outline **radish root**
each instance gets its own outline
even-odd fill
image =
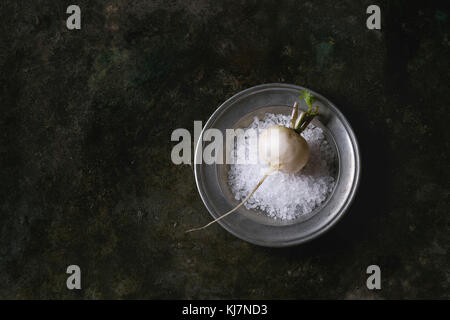
[[[185,232],[187,233],[191,233],[189,232],[198,231],[204,229],[218,221],[225,217],[234,212],[243,205],[246,201],[250,199],[250,198],[256,191],[270,174],[279,169],[280,166],[272,168],[261,178],[261,179],[255,187],[245,199],[233,209],[219,217],[205,225],[201,227],[190,229]]]

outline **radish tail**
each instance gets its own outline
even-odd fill
[[[261,178],[261,179],[255,187],[245,199],[233,209],[219,217],[205,225],[205,226],[200,227],[191,229],[186,231],[186,233],[187,233],[204,229],[216,222],[227,216],[235,211],[243,205],[256,191],[270,174],[276,170],[278,170],[274,168],[270,170]]]

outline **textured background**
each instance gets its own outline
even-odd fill
[[[0,298],[381,298],[450,298],[449,245],[449,63],[450,45],[449,10],[443,1],[209,1],[80,0],[72,1],[0,1],[0,163]],[[183,234],[186,229],[211,220],[197,193],[191,166],[174,166],[170,161],[170,134],[178,126],[193,130],[193,120],[206,120],[220,103],[244,88],[268,82],[284,82],[307,86],[325,95],[341,109],[355,129],[363,154],[363,179],[357,199],[348,213],[331,232],[310,243],[288,249],[272,249],[253,246],[234,237],[217,225],[197,234]],[[65,26],[67,5],[76,3],[82,8],[82,30],[69,32]],[[378,264],[382,270],[382,291],[370,292],[365,287],[367,265]],[[367,5],[377,3],[382,9],[382,31],[372,31],[365,28]],[[82,269],[82,291],[66,290],[66,266],[77,263]]]

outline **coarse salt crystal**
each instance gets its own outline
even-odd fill
[[[310,213],[324,202],[333,189],[335,184],[334,174],[336,163],[336,155],[334,150],[326,139],[322,129],[311,124],[303,131],[302,135],[308,143],[310,151],[309,160],[305,167],[296,174],[288,174],[278,171],[268,176],[264,182],[245,204],[246,209],[261,210],[274,219],[291,220]],[[241,164],[237,163],[230,166],[228,174],[230,188],[236,200],[243,200],[253,189],[268,169],[266,164]],[[263,119],[255,118],[248,128],[262,130],[275,124],[289,126],[290,116],[266,113]],[[245,147],[251,152],[257,152],[257,144],[255,140],[248,139],[239,141],[235,147],[238,151]],[[238,159],[240,155],[245,156],[245,152],[235,152]]]

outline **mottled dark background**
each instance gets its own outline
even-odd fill
[[[0,163],[0,298],[305,298],[450,298],[449,243],[449,84],[450,21],[447,1],[226,1],[188,0],[167,1],[121,0],[33,1],[1,0],[0,5]],[[363,180],[356,200],[349,212],[332,231],[308,244],[280,250],[253,246],[230,235],[217,225],[196,234],[183,234],[186,229],[211,220],[197,192],[191,166],[175,166],[170,162],[171,132],[180,126],[192,130],[194,120],[207,120],[218,105],[232,95],[250,86],[279,81],[306,86],[325,95],[343,111],[355,129],[363,154]],[[378,264],[382,271],[382,290],[373,293],[365,288],[367,265]],[[77,263],[82,269],[82,291],[66,290],[66,266]],[[66,7],[74,2],[82,9],[82,30],[66,30]],[[377,3],[382,9],[382,30],[366,30],[366,7]]]

